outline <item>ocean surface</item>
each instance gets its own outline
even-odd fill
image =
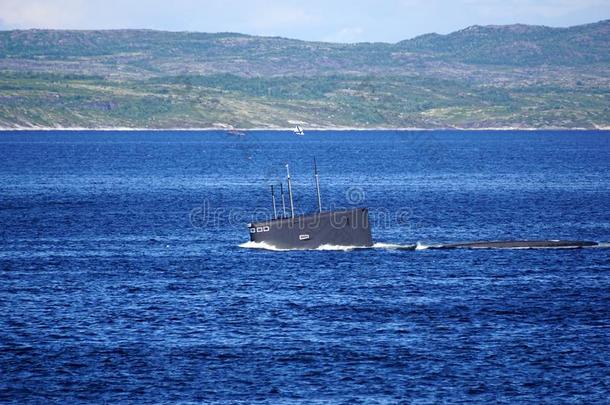
[[[458,402],[607,403],[610,391],[610,132],[355,132],[309,131],[301,138],[287,132],[246,132],[244,136],[217,132],[83,132],[0,132],[0,402],[198,402],[335,403]],[[307,212],[316,208],[311,162],[315,156],[320,170],[322,202],[326,208],[370,207],[375,248],[280,252],[249,248],[246,223],[270,215],[270,185],[280,183],[290,162],[297,210]],[[522,239],[572,239],[602,242],[602,247],[581,249],[435,250],[425,248],[438,243]]]

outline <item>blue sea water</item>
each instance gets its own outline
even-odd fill
[[[248,132],[243,136],[212,132],[57,132],[0,132],[0,402],[16,402],[303,402],[395,403],[400,402],[607,402],[610,391],[610,248],[527,250],[402,250],[391,247],[480,240],[577,239],[610,243],[610,132],[312,132],[303,137],[281,132]],[[296,207],[304,212],[316,208],[311,165],[315,155],[320,169],[324,207],[369,206],[377,248],[359,250],[278,252],[240,247],[249,238],[245,223],[270,213],[269,186],[283,179],[285,162],[291,163]]]

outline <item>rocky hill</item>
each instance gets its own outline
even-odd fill
[[[456,127],[473,128],[490,127],[583,128],[610,127],[610,19],[593,24],[564,28],[519,25],[501,26],[474,26],[447,35],[429,34],[394,44],[382,43],[340,44],[302,41],[276,37],[260,37],[231,33],[166,32],[146,30],[78,31],[34,30],[0,32],[0,127],[209,127],[221,124],[239,127],[287,127],[298,121],[309,127]]]

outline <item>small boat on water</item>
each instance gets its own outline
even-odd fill
[[[295,135],[301,136],[305,135],[304,134],[303,128],[298,125],[296,125],[293,131]]]
[[[242,137],[246,135],[245,132],[235,129],[230,129],[232,130],[228,130],[227,132],[229,135]]]

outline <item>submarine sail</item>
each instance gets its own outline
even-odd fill
[[[314,249],[325,245],[357,247],[372,247],[373,245],[368,209],[364,207],[340,210],[323,211],[320,195],[319,177],[316,163],[314,161],[314,176],[316,183],[316,188],[318,211],[313,213],[302,215],[295,215],[290,172],[288,165],[286,165],[290,207],[290,216],[286,218],[283,191],[281,186],[282,205],[284,213],[283,217],[278,217],[275,208],[275,195],[272,188],[272,197],[274,209],[273,219],[248,224],[250,240],[254,242],[267,244],[279,249]]]

